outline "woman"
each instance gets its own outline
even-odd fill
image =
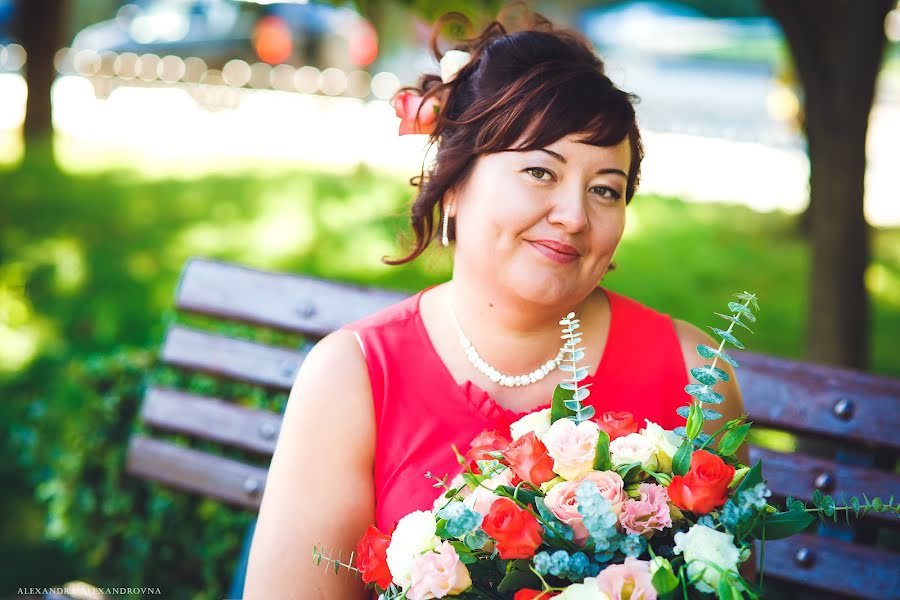
[[[453,279],[327,336],[310,352],[294,384],[271,467],[250,558],[245,598],[367,598],[359,578],[316,566],[311,558],[314,545],[345,561],[370,523],[386,532],[407,512],[429,508],[440,493],[424,475],[452,477],[458,469],[450,444],[464,450],[482,430],[503,430],[523,413],[546,406],[565,374],[557,368],[561,344],[559,319],[572,310],[581,318],[586,352],[583,364],[592,366],[593,384],[590,399],[598,415],[608,411],[631,411],[641,426],[646,417],[669,429],[685,423],[674,411],[687,402],[688,369],[705,364],[695,351],[697,344],[715,344],[703,331],[597,286],[609,268],[625,226],[626,208],[637,188],[642,149],[631,97],[615,87],[603,73],[603,65],[578,33],[556,30],[542,17],[536,15],[524,30],[509,34],[497,21],[463,45],[469,59],[451,76],[424,75],[419,83],[424,96],[411,98],[418,114],[403,113],[403,102],[395,103],[408,131],[430,132],[438,147],[434,168],[424,178],[411,211],[417,246],[395,265],[415,259],[437,238],[454,249]],[[725,395],[724,420],[738,416],[744,411],[733,372],[731,381],[716,388]]]

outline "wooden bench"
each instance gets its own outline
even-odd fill
[[[775,358],[747,352],[734,352],[747,411],[757,430],[751,449],[752,461],[764,459],[764,474],[775,495],[810,500],[816,488],[832,495],[900,496],[900,478],[896,473],[900,425],[900,380]],[[128,452],[127,469],[130,474],[257,512],[265,484],[267,464],[277,440],[281,418],[280,414],[238,406],[224,398],[213,398],[155,386],[147,390],[140,418],[154,435],[133,435]],[[302,276],[263,272],[232,264],[196,259],[186,264],[176,296],[176,308],[180,311],[302,334],[312,342],[349,322],[405,298],[403,294],[342,284]],[[872,545],[880,533],[896,538],[897,517],[873,513],[848,530],[830,526],[831,538],[807,533],[765,545],[766,580],[773,578],[794,584],[792,598],[810,589],[808,597],[900,598],[900,554]],[[176,367],[255,384],[273,390],[288,391],[310,345],[300,349],[279,347],[237,339],[176,324],[169,329],[160,355],[163,362]],[[174,434],[251,452],[260,458],[256,464],[186,447],[164,439]],[[787,453],[764,447],[768,429],[792,433],[802,451]]]

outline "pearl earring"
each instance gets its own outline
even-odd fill
[[[442,236],[441,240],[442,246],[446,247],[449,246],[448,228],[449,214],[449,206],[444,211],[443,215],[442,230]]]

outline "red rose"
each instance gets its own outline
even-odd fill
[[[502,497],[494,501],[481,527],[488,536],[496,540],[496,547],[501,559],[527,559],[533,557],[536,550],[542,543],[542,528],[535,517],[527,511],[521,508],[512,500],[508,498]]]
[[[632,413],[626,411],[618,412],[610,412],[603,413],[594,419],[598,426],[609,435],[610,441],[630,434],[638,432],[638,427],[636,422]]]
[[[359,541],[357,545],[357,555],[356,566],[362,573],[362,578],[365,583],[374,583],[382,589],[386,589],[391,585],[392,577],[386,561],[386,552],[391,540],[391,536],[381,532],[375,527],[370,525],[365,534]]]
[[[736,470],[733,466],[725,464],[720,457],[704,450],[697,450],[692,453],[690,466],[688,472],[684,476],[674,475],[668,489],[669,497],[679,509],[687,510],[699,515],[706,514],[725,503],[728,498],[728,487],[734,476]]]
[[[516,592],[513,600],[542,600],[559,595],[559,592],[553,592],[528,589],[522,589]]]
[[[503,451],[503,455],[513,472],[521,479],[535,486],[539,485],[558,476],[552,469],[554,462],[549,455],[546,447],[537,437],[532,430],[514,441]]]
[[[477,460],[493,460],[493,458],[486,453],[492,451],[501,451],[507,448],[510,443],[510,439],[498,433],[494,430],[489,431],[485,430],[470,442],[470,448],[465,455],[470,470],[476,474],[480,474],[481,472],[476,463]]]

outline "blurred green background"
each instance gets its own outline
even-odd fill
[[[238,398],[245,404],[280,409],[285,397],[160,367],[154,359],[166,326],[179,317],[170,310],[179,273],[188,257],[199,256],[235,261],[258,268],[306,274],[412,292],[450,277],[449,255],[438,248],[407,267],[385,267],[380,257],[400,254],[409,238],[406,212],[413,193],[406,173],[365,164],[310,167],[305,161],[236,159],[222,166],[192,156],[182,160],[135,158],[58,131],[56,138],[32,138],[25,153],[18,123],[4,139],[5,157],[0,163],[0,418],[4,432],[0,461],[3,519],[0,524],[0,598],[15,597],[16,587],[53,585],[84,578],[106,586],[160,585],[168,597],[223,598],[250,515],[124,477],[122,470],[125,445],[134,427],[142,389],[150,382],[178,383],[188,389]],[[758,209],[727,197],[713,203],[651,186],[629,206],[627,230],[605,285],[651,306],[701,326],[709,324],[733,292],[752,289],[761,299],[760,321],[748,341],[751,351],[804,359],[809,300],[810,244],[803,214],[791,209]],[[868,328],[871,372],[900,377],[900,227],[887,222],[870,226],[872,255],[864,275],[873,313]],[[715,61],[736,72],[753,64],[773,64],[774,76],[791,79],[783,39],[717,46],[692,52],[691,61]],[[231,333],[290,344],[301,342],[289,336],[225,326]],[[753,17],[764,13],[754,2],[735,2],[731,13]],[[890,45],[883,71],[898,73],[897,43]],[[415,7],[386,11],[388,23],[415,12]],[[96,8],[78,14],[87,21],[108,17]],[[769,194],[764,180],[751,194]],[[789,136],[798,136],[796,125],[783,125]]]

